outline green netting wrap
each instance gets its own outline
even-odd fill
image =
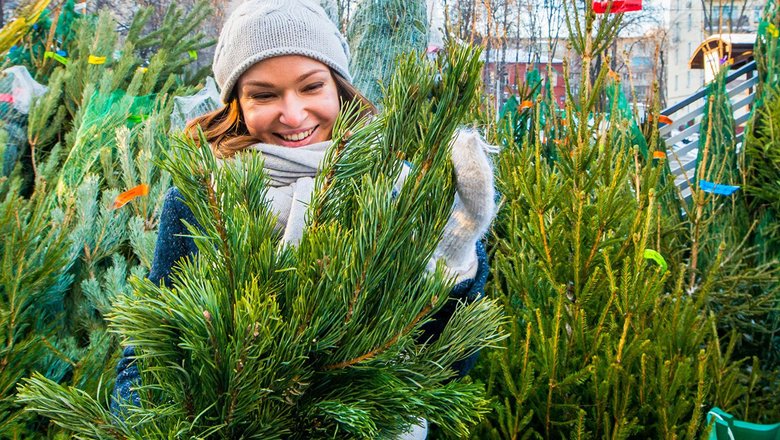
[[[128,95],[122,91],[116,91],[112,93],[102,93],[96,90],[85,104],[79,119],[78,129],[71,135],[75,136],[72,147],[62,166],[60,175],[57,185],[57,194],[61,197],[75,190],[96,164],[104,158],[111,158],[116,142],[116,129],[125,126],[132,126],[143,121],[152,113],[155,102],[155,95],[136,97]]]
[[[363,0],[349,24],[348,37],[352,58],[350,66],[354,84],[365,96],[375,104],[379,104],[383,96],[382,85],[386,85],[396,67],[396,60],[399,55],[413,51],[424,51],[427,44],[427,24],[426,2],[419,0]]]
[[[20,42],[9,50],[7,58],[11,65],[23,65],[40,81],[46,81],[52,69],[53,61],[47,58],[46,51],[51,52],[67,58],[69,49],[73,44],[78,35],[73,31],[73,22],[81,16],[74,9],[74,0],[67,0],[62,5],[57,14],[53,14],[51,9],[46,9],[41,15],[36,25],[24,36]],[[56,26],[53,35],[51,47],[46,47],[50,30],[56,19]],[[45,65],[49,65],[46,69],[41,69]]]
[[[621,120],[627,121],[630,134],[630,148],[637,147],[644,158],[648,159],[648,147],[647,142],[637,123],[632,110],[626,97],[620,82],[618,81],[612,81],[607,87],[606,91],[610,104],[610,111],[616,113]]]
[[[543,81],[539,70],[535,68],[526,72],[524,84],[520,88],[518,95],[510,98],[499,113],[499,123],[502,133],[511,133],[512,141],[504,138],[503,143],[507,146],[511,141],[516,145],[533,145],[536,141],[538,135],[543,145],[543,156],[554,161],[557,157],[557,149],[555,145],[556,134],[553,113],[558,110],[549,81]],[[539,127],[535,127],[538,119]]]

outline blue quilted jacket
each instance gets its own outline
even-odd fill
[[[169,286],[172,268],[180,259],[197,253],[197,248],[186,227],[184,222],[194,225],[198,225],[191,210],[184,202],[181,193],[175,188],[171,188],[166,194],[161,215],[158,234],[151,271],[148,277],[151,281],[158,284],[162,281]],[[423,330],[422,339],[437,338],[454,312],[458,300],[473,301],[482,296],[489,271],[485,249],[481,242],[476,242],[478,269],[475,278],[462,281],[453,288],[450,294],[451,301],[446,304]],[[134,346],[127,346],[124,350],[116,370],[117,376],[111,402],[112,413],[119,414],[120,402],[128,402],[140,407],[140,397],[134,389],[140,383],[141,377],[137,366],[134,361]],[[476,354],[454,366],[461,375],[465,375],[473,366],[477,358]]]

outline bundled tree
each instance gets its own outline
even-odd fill
[[[426,3],[421,0],[364,0],[359,4],[354,16],[350,21],[347,35],[353,56],[350,67],[355,74],[354,85],[372,102],[378,104],[382,102],[383,90],[387,85],[397,65],[397,60],[401,55],[415,51],[423,52],[426,48],[428,37]]]
[[[780,230],[778,226],[780,186],[780,152],[774,129],[780,120],[777,107],[780,97],[780,83],[777,78],[780,67],[780,52],[775,34],[780,22],[780,5],[773,0],[766,3],[757,35],[755,58],[758,66],[759,80],[754,106],[746,128],[743,146],[737,155],[739,171],[737,183],[744,191],[737,191],[739,205],[745,212],[742,226],[748,236],[744,246],[751,254],[754,266],[767,265],[776,267],[780,257]],[[756,358],[761,373],[756,376],[756,392],[750,398],[752,405],[739,414],[744,419],[774,424],[780,411],[778,392],[780,377],[780,286],[776,282],[753,293],[753,297],[769,296],[771,302],[765,313],[758,314],[742,313],[743,304],[734,315],[744,319],[738,322],[742,335],[738,350]]]
[[[192,244],[198,250],[168,269],[159,245],[151,280],[135,279],[133,293],[117,300],[110,320],[114,329],[132,340],[141,381],[132,384],[116,415],[85,393],[56,384],[39,375],[29,379],[18,396],[28,407],[82,437],[162,438],[170,435],[223,438],[245,437],[268,438],[373,438],[397,435],[423,417],[453,435],[464,436],[488,406],[480,386],[455,380],[455,364],[497,340],[501,312],[493,300],[476,300],[485,274],[484,259],[476,271],[482,274],[453,287],[451,247],[475,256],[474,242],[481,229],[466,229],[492,218],[491,208],[474,219],[468,173],[478,173],[489,186],[492,181],[481,144],[473,135],[460,133],[449,151],[455,130],[476,103],[481,65],[471,49],[454,49],[434,65],[415,55],[404,59],[390,84],[383,114],[367,119],[358,99],[346,100],[333,129],[333,139],[306,211],[307,228],[298,229],[299,195],[294,197],[284,228],[279,228],[275,200],[266,194],[281,191],[279,169],[264,163],[279,155],[318,147],[296,138],[266,144],[265,124],[248,123],[245,128],[264,155],[241,155],[219,163],[207,144],[216,136],[207,121],[229,111],[237,99],[248,121],[258,113],[243,99],[265,100],[246,83],[277,81],[279,77],[258,72],[286,61],[333,70],[326,91],[349,76],[337,31],[315,36],[292,29],[301,46],[323,50],[321,38],[336,44],[329,60],[316,51],[307,59],[295,53],[262,58],[267,44],[273,45],[295,25],[331,30],[324,12],[309,2],[244,4],[224,28],[214,66],[227,107],[201,119],[204,131],[195,139],[185,138],[165,162],[177,188],[166,206],[180,208],[188,229],[186,241],[175,233],[168,235],[172,248]],[[249,29],[271,31],[271,36],[246,45],[232,44]],[[295,17],[273,33],[279,16]],[[232,67],[250,57],[256,64],[243,63],[245,74]],[[294,179],[296,195],[308,177]],[[222,143],[214,148],[225,160]],[[455,213],[451,204],[457,190]],[[431,256],[442,257],[432,266]],[[284,72],[295,78],[300,71]]]

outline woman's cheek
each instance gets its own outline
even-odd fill
[[[245,113],[245,122],[250,135],[256,138],[260,139],[262,136],[262,127],[268,125],[267,123],[263,123],[262,118],[256,111],[250,111]]]

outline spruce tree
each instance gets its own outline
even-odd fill
[[[425,268],[450,213],[451,204],[430,202],[452,200],[454,190],[448,145],[454,131],[477,100],[480,65],[475,51],[455,48],[435,66],[414,55],[404,59],[390,84],[383,114],[369,121],[359,118],[359,108],[346,107],[335,126],[334,145],[316,184],[316,198],[308,210],[308,227],[297,247],[282,243],[273,231],[275,220],[263,198],[265,181],[259,156],[243,156],[218,167],[211,150],[184,139],[165,163],[201,228],[191,227],[199,252],[195,258],[179,265],[170,287],[135,278],[132,293],[118,298],[110,318],[112,327],[135,344],[143,382],[140,407],[124,406],[124,419],[116,419],[95,399],[76,389],[63,387],[38,375],[26,381],[19,394],[20,403],[80,436],[91,438],[163,438],[171,435],[219,438],[382,438],[395,436],[421,416],[455,436],[464,436],[488,407],[480,386],[456,380],[452,365],[481,347],[497,343],[500,311],[490,299],[460,305],[437,340],[421,339],[422,328],[446,302],[452,285],[440,266],[431,274]],[[392,191],[405,159],[413,166],[400,191]]]
[[[605,68],[592,78],[590,62],[599,58],[611,43],[621,16],[596,16],[589,8],[579,17],[572,2],[566,2],[573,46],[583,63],[578,95],[568,94],[563,114],[556,112],[542,122],[543,107],[534,101],[534,124],[521,127],[522,133],[498,132],[507,146],[498,161],[498,182],[503,201],[492,237],[493,277],[488,292],[502,302],[510,321],[504,348],[491,353],[472,376],[485,381],[495,401],[494,411],[473,434],[473,438],[699,438],[706,430],[705,415],[708,407],[717,406],[736,412],[756,409],[747,400],[756,390],[757,362],[738,353],[742,313],[765,314],[770,291],[754,297],[756,289],[773,287],[778,272],[769,265],[751,266],[750,254],[731,238],[739,235],[739,223],[706,237],[706,249],[717,249],[712,259],[693,259],[694,219],[665,211],[661,198],[669,189],[668,170],[655,128],[646,139],[637,139],[636,123],[610,92],[610,75]],[[714,209],[699,219],[713,225]],[[647,156],[640,150],[644,141],[649,149]]]

